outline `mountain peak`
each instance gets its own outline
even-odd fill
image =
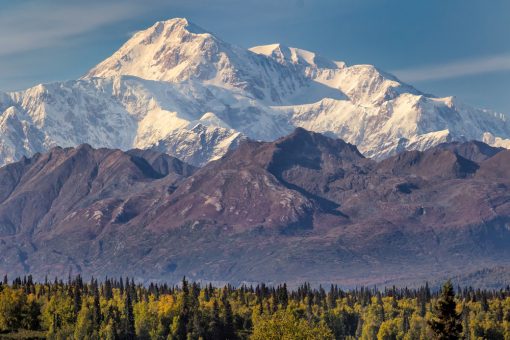
[[[345,66],[344,62],[334,62],[323,57],[313,52],[284,45],[280,43],[257,46],[250,48],[251,51],[257,54],[266,56],[271,58],[283,65],[298,65],[307,67],[311,67],[327,69],[337,69]]]
[[[135,34],[116,52],[87,73],[84,78],[100,77],[104,78],[121,75],[129,75],[151,80],[176,81],[186,80],[195,77],[204,77],[206,72],[203,61],[208,61],[221,49],[217,46],[222,42],[211,34],[184,18],[176,18],[157,22],[150,27]]]
[[[187,18],[174,18],[166,20],[157,22],[147,30],[138,33],[142,33],[153,30],[158,31],[161,33],[164,32],[168,34],[174,31],[183,30],[189,33],[198,34],[210,34],[207,31],[186,19]]]
[[[293,132],[272,142],[260,142],[248,141],[240,145],[239,149],[229,155],[229,161],[233,164],[257,164],[262,167],[266,168],[275,173],[279,173],[284,169],[295,166],[300,166],[314,168],[319,168],[325,165],[329,168],[332,163],[337,168],[344,163],[355,163],[364,160],[363,156],[354,145],[348,143],[340,139],[327,137],[319,133],[309,131],[302,128],[296,128]]]
[[[284,97],[289,96],[298,89],[306,85],[306,81],[303,76],[289,71],[272,59],[255,54],[249,51],[228,43],[199,27],[182,18],[158,22],[147,29],[137,33],[116,52],[91,70],[82,78],[105,78],[123,75],[134,76],[147,80],[177,83],[188,81],[197,81],[210,85],[236,91],[255,99],[264,100],[270,103],[281,103]]]
[[[307,149],[310,151],[310,155],[316,156],[320,154],[328,155],[324,158],[336,158],[353,162],[357,161],[364,158],[355,145],[346,142],[341,139],[328,137],[320,133],[309,131],[303,128],[298,127],[289,135],[281,138],[274,142],[276,148],[283,151],[287,154],[294,155],[299,158],[301,158]],[[309,150],[315,150],[313,152]]]
[[[219,158],[245,138],[266,141],[272,141],[288,133],[296,126],[340,138],[355,145],[365,156],[383,159],[403,150],[417,149],[422,150],[446,141],[478,139],[494,145],[510,148],[510,117],[504,114],[472,108],[451,97],[437,98],[423,93],[370,65],[347,65],[325,59],[312,52],[279,44],[255,47],[249,50],[232,45],[183,18],[176,18],[155,23],[150,27],[137,33],[114,54],[91,70],[83,79],[36,86],[26,90],[0,95],[0,165],[17,160],[22,156],[44,151],[55,145],[73,146],[86,142],[93,146],[124,149],[155,147],[197,165]]]

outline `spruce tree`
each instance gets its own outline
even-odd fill
[[[281,287],[279,299],[283,309],[286,309],[288,305],[288,292],[286,283],[284,283],[282,289]]]
[[[235,328],[234,325],[233,318],[233,314],[231,306],[228,300],[224,299],[223,303],[224,309],[224,323],[223,321],[224,327],[224,338],[230,340],[232,340],[236,338]]]
[[[425,317],[426,313],[426,300],[424,298],[420,298],[422,299],[419,299],[419,314],[421,317]]]
[[[94,287],[94,299],[92,312],[93,314],[93,321],[94,329],[99,332],[100,327],[102,319],[100,304],[100,299],[97,281]]]
[[[210,298],[209,293],[209,291],[207,287],[204,290],[204,300],[207,302],[209,302]]]
[[[209,328],[210,338],[212,340],[219,340],[224,339],[223,332],[223,326],[220,318],[219,307],[219,306],[216,300],[214,300],[211,321],[208,328]]]
[[[430,303],[431,298],[431,294],[428,282],[426,282],[425,289],[425,299],[426,303]]]
[[[123,279],[124,278],[120,277],[119,288],[121,296],[122,295],[124,295],[124,288]]]
[[[80,289],[77,287],[76,286],[73,290],[73,300],[75,315],[77,317],[82,305],[82,298]]]
[[[330,291],[328,295],[328,299],[327,304],[328,304],[328,308],[332,309],[336,307],[336,295],[334,286],[331,283],[331,286]]]
[[[463,338],[466,340],[471,340],[471,336],[469,328],[470,321],[469,318],[469,310],[467,306],[464,306],[462,314],[463,330]]]
[[[36,330],[40,328],[41,308],[41,307],[37,301],[33,300],[27,300],[24,315],[24,319],[22,323],[24,328],[30,329],[31,330]]]
[[[433,319],[428,322],[435,335],[436,339],[441,340],[450,340],[461,339],[462,328],[461,317],[456,311],[456,303],[454,299],[455,295],[451,282],[447,281],[444,285],[435,307]]]
[[[113,291],[110,279],[107,278],[104,284],[104,296],[106,300],[110,300],[113,299]]]
[[[197,312],[196,310],[193,314],[193,318],[191,321],[191,329],[190,333],[192,339],[198,339],[202,338],[203,339],[205,334],[204,330],[202,326],[201,317],[202,319],[201,313]]]
[[[126,339],[130,340],[131,339],[135,339],[136,336],[135,331],[135,321],[131,296],[127,290],[126,291],[126,296],[124,310],[125,317],[123,331],[124,331],[123,338]]]
[[[410,328],[410,324],[408,312],[405,310],[403,311],[402,320],[401,329],[402,329],[404,333],[406,333],[408,332]]]

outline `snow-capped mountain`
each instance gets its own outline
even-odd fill
[[[273,60],[227,43],[184,19],[174,19],[164,22],[158,22],[148,29],[137,33],[114,54],[91,70],[84,78],[100,77],[104,78],[119,75],[130,75],[149,80],[164,81],[175,83],[191,80],[196,80],[208,85],[220,86],[242,94],[248,94],[255,99],[268,103],[281,103],[287,96],[291,95],[306,84],[307,79],[299,73],[291,72],[286,68]]]
[[[510,115],[472,108],[451,97],[437,98],[423,93],[370,65],[347,66],[344,62],[332,61],[311,52],[278,44],[254,47],[248,50],[232,45],[184,19],[173,19],[157,23],[146,30],[137,33],[114,54],[91,70],[79,80],[36,86],[24,91],[0,94],[0,164],[12,162],[26,155],[44,151],[56,145],[69,146],[86,143],[93,146],[125,149],[136,148],[156,148],[196,165],[201,165],[220,157],[244,139],[272,140],[300,127],[338,137],[356,145],[367,156],[380,159],[406,149],[425,149],[446,141],[478,139],[493,145],[510,147]]]

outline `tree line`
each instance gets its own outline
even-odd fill
[[[215,288],[211,284],[203,285],[183,279],[179,285],[155,284],[143,285],[126,278],[85,281],[80,277],[36,283],[30,275],[10,282],[6,276],[0,284],[0,338],[95,339],[200,339],[208,340],[231,339],[386,339],[495,339],[510,340],[510,287],[499,290],[484,290],[469,288],[455,288],[448,281],[440,291],[432,291],[427,284],[417,289],[399,288],[394,287],[381,290],[363,287],[351,290],[343,290],[336,286],[313,288],[308,283],[290,291],[285,284],[273,287],[265,285],[234,287],[230,285]]]

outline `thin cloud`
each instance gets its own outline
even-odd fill
[[[392,73],[405,82],[414,82],[432,80],[437,80],[462,77],[465,76],[501,71],[506,71],[510,70],[510,54],[500,54],[477,59],[466,60],[462,60],[440,65],[434,65],[409,69],[394,70]]]
[[[58,45],[75,36],[98,28],[102,26],[127,19],[137,15],[143,10],[143,3],[115,2],[67,2],[57,5],[43,7],[34,2],[8,9],[0,12],[0,56],[9,55]]]

